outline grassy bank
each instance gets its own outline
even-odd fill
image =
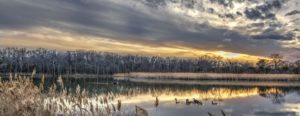
[[[153,79],[135,78],[129,78],[125,79],[128,80],[131,82],[137,83],[156,84],[175,85],[192,85],[211,86],[231,86],[250,87],[300,87],[300,81],[284,82],[286,81],[237,81],[228,81],[210,80],[195,81],[187,80],[176,80],[172,79],[164,80]]]
[[[116,115],[120,116],[127,115],[134,115],[134,112],[126,111],[121,110],[121,101],[114,100],[114,96],[104,95],[95,95],[89,96],[88,94],[89,92],[79,86],[77,86],[75,93],[69,93],[69,88],[65,88],[63,81],[61,77],[58,78],[57,83],[54,83],[50,88],[44,88],[44,77],[39,85],[34,85],[32,78],[28,77],[29,78],[18,76],[17,78],[9,77],[9,80],[5,81],[0,79],[0,115],[3,116],[80,116],[107,116]]]
[[[255,81],[300,81],[300,75],[294,74],[243,74],[223,73],[157,73],[139,72],[135,72],[131,73],[124,73],[114,74],[113,77],[116,78],[128,77],[133,78],[138,78],[157,79],[168,79],[187,80],[236,80]]]
[[[47,74],[43,74],[40,73],[36,74],[32,77],[35,78],[40,78],[44,76],[47,78],[51,78],[53,77],[58,78],[56,77],[60,76],[64,78],[76,78],[74,79],[79,78],[101,78],[103,79],[112,78],[112,75],[108,75],[100,74],[102,75],[88,74],[65,74],[59,75]],[[32,73],[18,73],[14,74],[10,73],[0,73],[0,77],[5,78],[9,78],[9,76],[13,75],[11,76],[15,77],[15,75],[25,77],[31,77],[32,75]]]

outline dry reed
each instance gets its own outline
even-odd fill
[[[30,78],[22,77],[16,74],[14,78],[11,73],[9,77],[9,81],[3,81],[0,76],[0,115],[3,116],[55,116],[59,115],[70,116],[78,115],[83,116],[116,116],[129,115],[121,111],[121,102],[119,99],[116,109],[113,101],[114,97],[112,96],[106,96],[104,97],[95,95],[90,97],[85,89],[81,89],[79,85],[76,88],[75,95],[70,94],[64,86],[63,80],[61,76],[59,76],[57,82],[60,88],[59,90],[55,82],[45,93],[45,76],[42,76],[41,81],[37,87],[33,82],[33,78],[35,74],[34,71]]]

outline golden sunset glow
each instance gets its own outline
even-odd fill
[[[162,46],[155,46],[147,45],[143,43],[132,42],[128,41],[118,41],[110,38],[89,36],[70,34],[47,28],[36,28],[38,29],[33,29],[29,31],[23,32],[19,31],[11,32],[8,31],[4,33],[5,38],[0,39],[0,46],[12,47],[19,46],[17,47],[40,48],[44,48],[62,50],[88,50],[108,52],[145,55],[166,57],[171,56],[189,58],[196,58],[204,55],[213,56],[219,56],[225,59],[229,59],[254,62],[263,57],[249,55],[245,54],[235,53],[223,51],[209,51],[186,47],[178,45]],[[32,34],[27,34],[29,32]]]
[[[236,58],[241,57],[241,54],[235,53],[226,52],[222,51],[218,51],[217,53],[216,51],[216,54],[221,56],[225,58]]]
[[[68,2],[57,2],[49,1],[49,5],[54,5],[50,7],[43,2],[28,1],[23,2],[2,2],[2,7],[7,9],[2,14],[3,18],[0,27],[0,47],[15,47],[44,48],[60,50],[88,50],[119,53],[126,54],[134,54],[166,57],[171,56],[190,58],[195,58],[205,55],[219,56],[225,59],[248,61],[252,62],[268,56],[273,53],[279,53],[291,60],[295,60],[299,53],[299,37],[300,31],[298,13],[300,10],[296,3],[297,0],[276,3],[276,1],[233,1],[224,3],[208,0],[193,2],[186,1],[186,2],[163,0],[159,2],[144,0],[139,1],[131,0],[125,2],[121,0],[79,2],[79,5],[87,5],[86,11],[74,5],[72,1]],[[42,17],[29,20],[19,20],[26,19],[30,13],[27,11],[32,11],[32,17]],[[18,9],[13,9],[13,7],[5,7],[12,4],[23,6]],[[273,2],[279,6],[267,5]],[[95,9],[90,7],[91,4],[96,5]],[[260,11],[264,7],[268,10]],[[85,21],[82,17],[88,17]],[[63,8],[68,5],[68,9]],[[27,10],[22,9],[24,6]],[[191,5],[195,7],[187,7]]]
[[[212,116],[225,115],[235,116],[300,115],[300,55],[300,0],[0,0],[0,116],[29,115],[45,115],[124,116],[200,116],[208,115]]]
[[[144,102],[145,99],[154,101],[155,100],[155,96],[158,96],[160,101],[164,102],[167,101],[174,101],[175,97],[176,98],[179,100],[183,101],[186,99],[192,99],[194,98],[202,100],[224,100],[228,99],[241,98],[246,97],[255,96],[259,94],[259,90],[258,88],[246,89],[241,89],[237,90],[225,89],[221,88],[219,89],[214,89],[207,91],[203,91],[195,89],[187,91],[154,91],[147,93],[143,93],[145,94],[140,93],[135,95],[129,96],[122,96],[117,97],[117,99],[126,100],[124,103],[135,103]]]

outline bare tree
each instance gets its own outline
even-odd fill
[[[168,57],[146,56],[117,54],[104,52],[88,51],[71,51],[59,52],[54,50],[38,49],[2,48],[4,49],[0,49],[0,62],[3,62],[0,66],[0,72],[4,73],[11,72],[15,72],[30,73],[35,68],[38,73],[44,73],[56,75],[77,73],[96,74],[110,74],[117,73],[140,72],[206,72],[241,73],[254,73],[252,72],[269,73],[271,64],[275,70],[273,72],[279,71],[287,73],[298,71],[290,71],[290,69],[295,69],[300,66],[296,64],[290,65],[292,63],[285,63],[286,65],[282,65],[284,62],[279,54],[275,54],[271,55],[272,60],[270,62],[270,66],[269,61],[261,59],[256,64],[247,62],[243,62],[235,60],[226,60],[219,57],[208,55],[199,56],[198,58],[190,58]],[[279,66],[285,66],[289,70],[284,70]],[[259,71],[255,70],[259,68]]]
[[[270,58],[272,59],[272,63],[274,67],[275,70],[278,70],[279,66],[284,62],[282,60],[283,58],[284,57],[279,54],[275,53],[276,54],[271,54]]]

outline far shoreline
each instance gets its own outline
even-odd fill
[[[107,75],[102,74],[96,75],[98,74],[63,74],[59,75],[55,74],[56,75],[52,74],[48,74],[38,73],[36,74],[34,74],[33,78],[40,78],[44,76],[46,78],[56,78],[60,76],[63,78],[79,79],[84,78],[96,78],[103,79],[112,78],[112,75],[110,74],[105,74]],[[32,74],[30,73],[0,73],[0,77],[5,78],[9,78],[10,74],[12,74],[12,76],[13,78],[17,76],[20,77],[18,76],[29,78],[33,77],[32,76]]]
[[[264,73],[266,74],[260,73],[262,74],[256,73],[214,73],[182,72],[129,72],[131,73],[127,73],[105,74],[73,74],[64,74],[60,75],[46,74],[38,73],[33,76],[33,78],[40,78],[44,75],[47,78],[56,78],[60,76],[63,78],[71,78],[75,79],[88,78],[92,78],[105,79],[109,78],[118,79],[126,78],[145,79],[155,79],[176,80],[208,80],[229,81],[300,81],[300,74],[270,74]],[[32,77],[32,73],[12,73],[13,78],[17,75],[23,77]],[[0,73],[0,77],[3,78],[8,78],[10,75],[10,73]]]
[[[156,79],[185,80],[218,80],[223,81],[221,80],[227,81],[232,80],[232,81],[236,80],[253,81],[300,81],[300,74],[268,74],[240,73],[241,74],[235,73],[200,73],[182,72],[133,72],[129,73],[122,73],[114,74],[113,77],[117,79],[127,77],[132,78],[151,79]]]

